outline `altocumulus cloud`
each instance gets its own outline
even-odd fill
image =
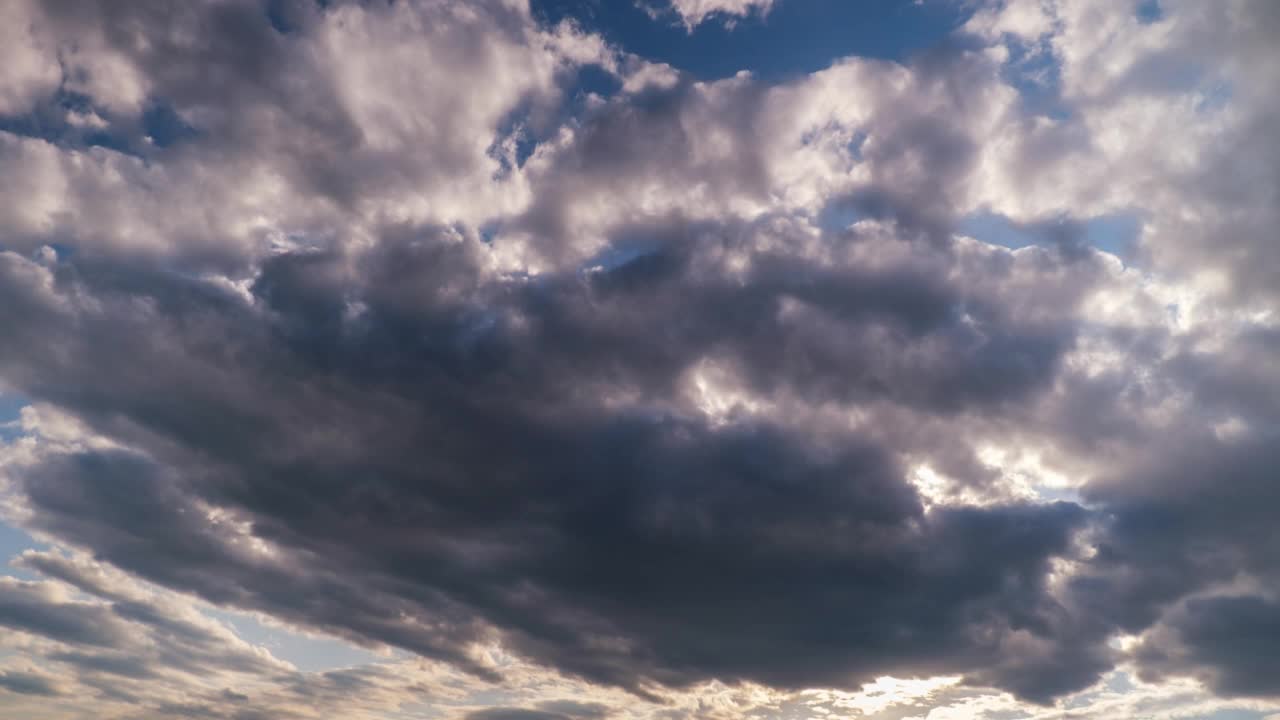
[[[228,1],[203,3],[9,2],[0,13],[0,392],[26,405],[0,435],[0,482],[6,519],[39,539],[0,581],[0,707],[24,717],[437,717],[471,720],[854,715],[879,718],[1053,716],[1068,708],[1099,718],[1280,711],[1280,529],[1280,361],[1276,111],[1275,4],[1013,0],[968,6],[946,41],[898,60],[835,56],[823,70],[765,81],[748,72],[708,79],[637,54],[585,20],[552,24],[522,0],[382,2]],[[234,613],[382,653],[379,662],[307,672],[218,619]],[[641,3],[666,32],[754,16],[763,24],[787,1]],[[1137,229],[1124,250],[1090,234],[1118,216]],[[982,235],[991,218],[1028,231],[1025,248]]]

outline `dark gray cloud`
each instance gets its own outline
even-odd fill
[[[516,650],[578,675],[637,689],[651,683],[682,685],[709,678],[748,679],[786,687],[853,684],[882,672],[953,672],[993,664],[989,681],[1042,698],[1018,665],[1002,665],[1002,636],[1021,631],[1053,637],[1063,629],[1043,586],[1049,558],[1066,553],[1086,514],[1071,504],[936,509],[927,516],[889,448],[841,431],[811,438],[767,420],[711,427],[675,397],[680,377],[700,356],[717,355],[763,392],[845,392],[937,412],[1007,401],[1043,383],[1068,340],[1056,326],[1024,328],[978,297],[964,325],[955,309],[965,292],[926,272],[830,270],[737,247],[753,256],[749,283],[723,283],[700,252],[723,242],[684,236],[612,269],[524,283],[481,283],[466,246],[444,244],[430,232],[356,258],[312,253],[278,256],[264,267],[250,308],[192,281],[68,262],[57,274],[102,302],[101,330],[81,325],[64,339],[75,345],[109,332],[128,357],[98,353],[98,374],[14,354],[4,357],[13,377],[40,375],[59,401],[151,455],[99,451],[51,459],[27,475],[25,487],[39,526],[149,579],[363,641],[385,643],[465,664],[465,645],[494,628]],[[886,365],[863,386],[837,382],[851,360],[873,355],[864,333],[921,359],[897,379]],[[196,501],[235,509],[259,537],[284,550],[280,558],[256,555],[225,526],[203,518]],[[215,344],[226,388],[196,384]],[[599,406],[603,393],[633,391],[645,400],[621,412]],[[1063,689],[1089,682],[1103,664],[1095,661]],[[162,311],[137,317],[138,292]],[[168,361],[138,360],[139,348],[155,348]],[[997,358],[1009,365],[980,380]]]
[[[55,208],[33,219],[15,204],[0,231],[0,380],[36,403],[30,453],[5,468],[27,525],[135,576],[219,605],[253,611],[362,645],[396,647],[496,681],[503,673],[475,650],[492,641],[538,665],[647,696],[712,680],[787,688],[852,688],[881,676],[954,675],[1040,704],[1091,685],[1123,656],[1107,643],[1118,632],[1149,634],[1133,655],[1152,676],[1197,675],[1223,694],[1272,695],[1265,637],[1276,621],[1275,451],[1280,379],[1267,361],[1280,346],[1267,320],[1232,312],[1184,331],[1147,295],[1133,323],[1097,309],[1141,284],[1082,242],[1083,225],[1042,226],[1056,246],[1009,252],[952,236],[994,161],[985,143],[1013,105],[985,51],[960,43],[905,64],[846,61],[817,76],[770,87],[746,76],[705,84],[678,77],[589,102],[518,167],[501,157],[513,113],[558,102],[573,68],[613,57],[572,28],[540,28],[516,5],[426,3],[382,5],[138,5],[47,4],[31,25],[120,65],[119,86],[72,62],[65,82],[108,126],[116,150],[87,150],[80,130],[43,141],[4,135],[13,163],[71,180],[27,192],[32,207],[70,193],[80,218]],[[149,698],[136,681],[211,671],[269,676],[279,693],[311,703],[378,691],[386,677],[375,667],[302,677],[196,618],[58,553],[27,553],[20,564],[97,598],[70,602],[43,583],[0,583],[0,623],[58,645],[42,654],[106,696],[188,716],[253,713],[258,694]],[[980,451],[1005,441],[1028,444],[1079,473],[1080,497],[1053,502],[1014,492]],[[470,720],[604,718],[607,707],[568,701],[475,710]],[[825,209],[840,207],[862,221],[843,228],[814,226]],[[946,476],[946,502],[917,479],[922,465]],[[398,84],[396,70],[425,57],[423,83]],[[1221,587],[1245,579],[1259,594],[1222,596]],[[67,99],[44,97],[37,116]]]
[[[7,671],[0,674],[0,689],[13,693],[38,696],[55,696],[61,694],[59,689],[52,678],[42,674]]]
[[[1275,655],[1275,639],[1280,631],[1280,604],[1271,599],[1252,595],[1233,595],[1191,599],[1158,631],[1140,647],[1137,654],[1146,673],[1157,678],[1166,674],[1199,676],[1219,693],[1234,696],[1280,697],[1280,662]]]
[[[79,672],[117,676],[138,680],[155,678],[157,674],[153,666],[147,659],[129,654],[94,654],[75,652],[58,652],[47,655],[50,660],[71,665]]]
[[[1076,579],[1079,600],[1093,612],[1107,614],[1131,633],[1152,624],[1166,608],[1190,593],[1228,581],[1242,572],[1262,579],[1269,585],[1277,580],[1273,559],[1280,539],[1273,530],[1269,509],[1278,499],[1274,483],[1277,458],[1274,432],[1256,437],[1224,441],[1214,437],[1184,438],[1180,449],[1161,448],[1157,456],[1117,477],[1097,484],[1088,491],[1110,508],[1107,533],[1091,566],[1096,571]]]
[[[25,582],[8,579],[0,588],[0,623],[32,639],[24,654],[50,671],[42,674],[8,669],[0,678],[0,686],[14,693],[62,697],[89,696],[104,702],[129,704],[139,709],[164,702],[155,698],[178,693],[192,694],[192,685],[214,678],[253,677],[268,679],[288,673],[291,667],[240,640],[231,631],[180,602],[161,600],[122,576],[84,558],[73,558],[50,552],[27,551],[19,560],[22,566],[70,584],[95,598],[68,597],[59,586],[46,582]]]
[[[7,583],[7,596],[23,593],[48,616],[56,615],[61,621],[8,620],[7,624],[24,632],[23,656],[41,669],[23,665],[0,670],[0,691],[24,698],[45,699],[50,712],[92,704],[96,711],[109,717],[168,718],[200,717],[236,719],[314,717],[319,710],[360,711],[377,706],[390,708],[421,696],[431,685],[410,663],[394,670],[375,665],[316,673],[302,673],[236,636],[228,627],[209,618],[188,599],[149,587],[107,565],[79,555],[28,550],[21,558],[21,566],[71,585],[86,594],[69,600],[64,586],[47,582]],[[113,631],[103,637],[65,631],[66,627],[98,626]],[[18,712],[37,705],[5,705]],[[566,712],[578,706],[569,701]]]
[[[128,636],[128,626],[112,617],[107,608],[57,600],[43,585],[6,578],[0,582],[0,624],[13,630],[44,636],[67,643],[104,647],[114,647],[123,643]]]

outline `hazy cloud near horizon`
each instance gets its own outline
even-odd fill
[[[39,2],[20,0],[0,8],[0,402],[0,478],[3,520],[38,539],[0,579],[0,711],[36,718],[457,718],[461,720],[808,717],[1209,717],[1215,712],[1280,713],[1280,281],[1280,148],[1274,128],[1280,6],[1263,0],[1129,2],[1030,0],[955,5],[958,25],[942,41],[894,60],[844,53],[816,72],[710,78],[634,53],[590,12],[552,24],[541,2]],[[637,4],[636,10],[674,43],[785,23],[790,0]],[[381,653],[380,661],[309,672],[230,625],[220,613]]]

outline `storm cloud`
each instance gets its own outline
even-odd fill
[[[1061,704],[1122,671],[1149,683],[1195,681],[1211,696],[1275,700],[1277,680],[1280,364],[1273,284],[1276,177],[1267,85],[1280,60],[1260,34],[1278,18],[1266,2],[1162,3],[1159,18],[1105,3],[1001,2],[975,9],[937,46],[895,61],[849,56],[809,74],[707,78],[634,53],[581,22],[550,23],[526,2],[233,2],[206,3],[11,3],[0,65],[0,392],[24,399],[0,452],[6,518],[51,544],[12,563],[37,578],[0,578],[0,625],[21,635],[26,665],[0,669],[0,696],[65,696],[72,685],[154,717],[311,717],[328,703],[371,714],[433,701],[465,720],[567,720],[621,716],[620,697],[669,716],[734,717],[743,707],[680,699],[708,688],[757,689],[774,717],[811,692],[848,693],[889,678],[951,678],[920,693],[999,692],[1031,705]],[[208,617],[213,610],[241,613],[394,657],[386,663],[306,674]],[[784,1],[643,6],[691,39],[707,19],[767,18]],[[535,669],[605,699],[556,695],[477,702],[456,688],[530,687]],[[1139,229],[1123,259],[1095,235],[1118,215]],[[1024,248],[982,234],[996,220],[1037,239]],[[1167,132],[1178,152],[1139,154],[1142,132]]]

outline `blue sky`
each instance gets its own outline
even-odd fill
[[[667,63],[702,80],[721,79],[745,70],[765,79],[780,80],[825,68],[835,59],[852,55],[897,60],[950,41],[949,36],[968,17],[965,3],[946,0],[919,3],[888,0],[849,2],[841,0],[808,0],[804,2],[781,2],[764,17],[757,14],[735,21],[731,28],[722,22],[706,21],[688,32],[669,11],[655,22],[641,7],[633,3],[602,0],[535,0],[532,4],[534,15],[553,23],[569,18],[598,33],[624,50],[655,61]]]
[[[26,549],[37,546],[34,540],[25,532],[9,525],[0,520],[0,558],[4,559],[3,573],[22,577],[30,574],[8,565],[9,559]],[[10,442],[23,435],[17,424],[21,407],[25,404],[22,398],[12,395],[0,394],[0,442]]]

